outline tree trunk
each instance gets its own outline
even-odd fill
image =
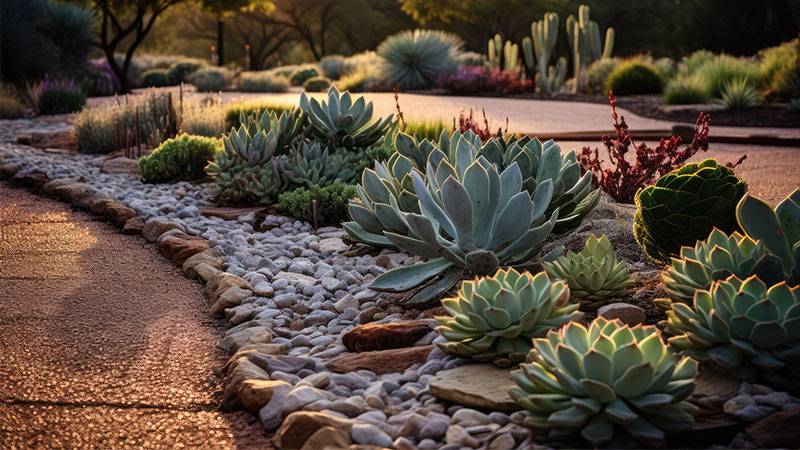
[[[224,66],[224,23],[222,19],[217,19],[217,41],[216,45],[217,55],[217,66]]]

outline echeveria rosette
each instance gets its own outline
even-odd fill
[[[663,441],[667,432],[692,429],[696,408],[686,400],[694,389],[694,379],[697,373],[697,362],[689,357],[678,356],[671,352],[654,326],[639,325],[630,327],[617,320],[609,321],[599,316],[587,327],[574,321],[555,331],[550,331],[545,338],[534,339],[529,363],[524,363],[512,375],[518,386],[509,390],[513,399],[532,414],[525,421],[526,425],[536,430],[547,431],[552,438],[567,438],[577,433],[595,446],[611,441],[616,431],[624,430],[635,439],[647,443]]]
[[[677,256],[681,247],[694,245],[697,240],[704,239],[715,226],[728,234],[739,229],[736,219],[736,205],[747,189],[746,183],[737,177],[730,168],[720,165],[713,159],[707,159],[700,162],[687,164],[659,178],[655,184],[639,190],[635,196],[636,210],[633,229],[635,238],[649,258],[667,264],[672,256]]]
[[[792,286],[800,284],[800,187],[779,203],[775,209],[771,208],[766,202],[748,194],[743,197],[736,208],[736,215],[741,228],[753,239],[763,242],[767,253],[758,263],[754,271],[762,280],[770,284],[776,283],[781,280],[785,280]]]
[[[795,377],[800,376],[800,286],[790,287],[785,281],[769,287],[755,276],[742,280],[733,275],[725,280],[713,282],[710,289],[696,291],[693,304],[674,303],[668,314],[667,331],[674,336],[668,340],[672,346],[701,360],[711,360],[721,366],[730,369],[733,374],[746,379],[757,380],[759,375],[768,375],[787,369]]]
[[[463,282],[457,296],[442,300],[442,305],[451,316],[436,317],[439,323],[436,331],[447,340],[437,345],[448,353],[482,362],[491,361],[502,368],[522,362],[531,348],[531,338],[542,337],[548,331],[580,317],[577,303],[570,302],[569,287],[562,281],[551,281],[545,272],[541,272],[534,276],[529,272],[519,272],[511,268],[499,270],[493,277],[483,277]]]
[[[623,297],[628,291],[634,280],[625,262],[618,259],[610,242],[605,235],[598,237],[593,235],[588,238],[583,249],[577,253],[570,251],[553,261],[542,263],[544,270],[554,279],[560,279],[566,281],[570,288],[573,298],[580,300],[583,310],[595,310],[599,307],[614,300]]]
[[[763,242],[757,242],[737,232],[728,235],[715,227],[706,240],[697,242],[693,247],[685,246],[681,248],[679,257],[672,257],[671,265],[664,274],[663,281],[671,301],[691,304],[696,290],[708,289],[713,281],[727,278],[731,275],[735,275],[740,278],[746,278],[753,275],[757,264],[765,254]]]

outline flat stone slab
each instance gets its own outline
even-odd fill
[[[512,378],[510,369],[502,369],[490,364],[469,364],[440,372],[429,381],[430,392],[439,399],[477,409],[492,411],[513,412],[523,409],[509,396],[509,390],[516,385]]]
[[[225,220],[235,220],[239,217],[247,214],[253,212],[257,215],[267,213],[268,207],[207,207],[199,209],[202,214],[209,217],[219,217]]]

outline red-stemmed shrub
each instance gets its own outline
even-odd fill
[[[496,132],[492,131],[484,109],[482,112],[483,121],[482,123],[474,117],[474,113],[472,109],[470,109],[468,114],[465,110],[460,111],[457,123],[455,119],[453,128],[464,134],[465,132],[471,131],[480,137],[483,142],[485,142],[494,137],[502,137],[504,133],[503,128],[498,128]],[[508,127],[506,123],[506,133]],[[509,122],[507,118],[505,122]]]
[[[609,98],[616,132],[615,136],[603,135],[602,142],[608,155],[610,167],[602,168],[604,161],[600,159],[598,149],[584,147],[579,156],[580,163],[586,171],[592,172],[595,184],[617,201],[623,203],[632,203],[637,190],[642,187],[651,184],[659,177],[677,168],[699,151],[708,150],[708,140],[710,116],[706,113],[700,113],[696,122],[692,142],[680,150],[681,139],[677,137],[662,138],[657,146],[651,149],[644,143],[635,144],[623,116],[617,115],[615,97],[610,93]],[[635,160],[631,162],[625,159],[632,146],[635,153]]]
[[[442,75],[438,81],[439,87],[446,89],[453,93],[462,94],[477,94],[516,95],[533,91],[533,82],[528,79],[521,79],[518,73],[510,71],[504,71],[497,69],[491,69],[483,67],[462,66],[455,73]]]

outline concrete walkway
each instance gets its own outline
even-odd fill
[[[221,334],[205,311],[206,305],[200,286],[182,277],[176,269],[139,238],[124,236],[85,214],[71,211],[68,206],[0,184],[0,448],[269,448],[269,443],[256,417],[246,412],[223,414],[218,411],[220,385],[213,372],[224,364],[223,356],[216,346]]]

